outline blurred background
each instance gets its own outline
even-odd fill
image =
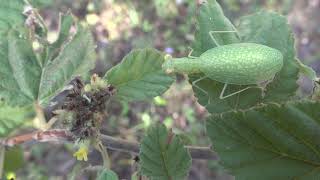
[[[72,11],[73,15],[82,22],[88,24],[96,41],[97,65],[93,72],[97,73],[102,76],[110,68],[120,62],[123,57],[134,48],[152,47],[175,56],[184,56],[188,54],[188,48],[194,39],[196,10],[201,0],[36,0],[36,4],[50,29],[49,40],[54,41],[57,36],[59,12],[65,12]],[[175,132],[184,136],[187,144],[202,146],[207,146],[209,142],[205,135],[204,123],[207,113],[204,108],[197,104],[192,92],[191,87],[184,76],[178,74],[177,81],[163,96],[154,98],[153,102],[124,103],[118,102],[112,102],[108,109],[109,116],[104,124],[103,133],[109,135],[135,141],[139,140],[148,126],[157,121],[164,122],[168,127],[172,127]],[[221,4],[226,16],[236,25],[241,16],[255,12],[262,8],[279,12],[287,16],[296,38],[297,55],[304,63],[313,67],[316,71],[320,73],[320,0],[216,0]],[[24,145],[26,163],[17,173],[18,179],[43,179],[58,180],[69,179],[71,174],[77,169],[85,167],[90,163],[94,165],[102,163],[99,153],[92,151],[89,156],[89,163],[77,162],[72,155],[74,150],[72,145],[50,144],[45,143],[41,144]],[[205,180],[209,179],[216,180],[230,179],[223,168],[215,161],[198,161],[194,161],[188,180]],[[112,169],[119,175],[120,179],[130,179],[133,172],[132,164],[134,163],[133,158],[130,154],[110,151],[112,162]],[[311,93],[312,83],[303,77],[298,81],[301,85],[300,95]],[[89,179],[89,175],[83,175],[80,179]]]

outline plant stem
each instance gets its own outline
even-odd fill
[[[5,154],[5,147],[1,145],[0,146],[0,179],[3,175],[4,162]]]
[[[98,152],[100,152],[103,159],[103,163],[105,168],[108,169],[112,168],[111,167],[111,163],[108,153],[106,149],[103,145],[100,140],[99,140],[97,144],[96,145],[96,149],[100,151]]]
[[[33,132],[35,133],[26,134],[14,137],[7,139],[0,139],[0,145],[8,146],[12,146],[24,143],[29,141],[44,142],[54,141],[65,142],[73,142],[74,140],[71,133],[67,130],[59,129],[52,129],[52,130]],[[109,149],[128,153],[139,154],[139,143],[126,140],[105,135],[100,136],[101,143],[103,146]],[[218,160],[218,155],[213,151],[212,151],[210,147],[184,146],[189,150],[190,154],[193,159],[212,160]]]

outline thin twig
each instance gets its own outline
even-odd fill
[[[112,168],[111,167],[111,163],[108,152],[107,151],[105,147],[101,142],[100,140],[98,143],[97,141],[96,148],[99,152],[100,152],[103,159],[103,163],[105,168],[108,169]]]
[[[22,144],[26,142],[34,141],[39,142],[50,142],[55,141],[59,142],[64,141],[72,141],[74,140],[70,132],[66,130],[62,129],[51,129],[53,130],[42,131],[38,131],[26,134],[16,136],[5,139],[0,139],[0,146],[2,145],[11,147],[17,145]]]
[[[139,143],[113,137],[105,135],[102,135],[101,138],[102,143],[109,149],[125,152],[137,154],[139,153]],[[209,148],[211,147],[203,147],[189,146],[185,146],[189,151],[192,158],[195,159],[218,160],[218,155]]]
[[[52,130],[33,132],[35,133],[26,134],[6,139],[0,139],[0,145],[8,146],[12,146],[25,143],[30,141],[43,142],[48,142],[52,141],[63,142],[63,141],[72,142],[75,140],[74,139],[69,131],[62,129],[52,129]],[[120,151],[129,153],[138,154],[139,152],[139,143],[126,140],[105,135],[101,135],[101,141],[104,146],[108,149]],[[189,150],[190,154],[193,159],[212,160],[218,160],[217,154],[208,147],[207,147],[184,146]]]
[[[1,145],[0,146],[0,177],[4,176],[3,175],[4,162],[5,154],[5,147]]]

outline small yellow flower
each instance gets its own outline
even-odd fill
[[[16,180],[16,174],[14,172],[10,172],[6,174],[6,176],[7,180]]]
[[[80,147],[78,151],[73,154],[73,156],[77,158],[77,160],[82,161],[82,160],[87,161],[88,159],[88,148],[86,147],[82,147],[84,146]]]

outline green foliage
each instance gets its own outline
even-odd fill
[[[224,166],[231,169],[236,178],[241,180],[254,179],[268,180],[271,179],[280,179],[284,180],[288,179],[317,179],[320,175],[319,167],[320,163],[320,144],[318,140],[320,136],[320,129],[319,125],[320,121],[320,102],[302,101],[300,102],[291,102],[282,105],[270,104],[244,111],[225,113],[221,115],[212,115],[207,122],[207,132],[213,144],[214,150],[218,152],[221,158],[221,161]]]
[[[3,170],[6,172],[14,172],[16,171],[23,166],[24,162],[24,158],[23,149],[19,146],[15,146],[17,147],[12,147],[8,149],[5,151],[4,166]]]
[[[302,64],[295,58],[294,40],[286,19],[278,14],[263,11],[240,19],[240,24],[236,29],[223,12],[216,0],[209,0],[200,6],[194,43],[192,45],[195,57],[216,46],[209,36],[209,31],[227,31],[238,30],[239,37],[234,33],[214,34],[215,38],[221,45],[243,42],[252,42],[265,45],[280,50],[284,57],[284,65],[282,69],[271,82],[267,84],[266,88],[252,88],[236,95],[222,100],[219,97],[224,84],[207,78],[196,84],[210,94],[204,93],[195,87],[193,89],[200,104],[205,105],[208,111],[213,114],[207,119],[206,130],[215,150],[221,157],[221,164],[230,169],[237,179],[317,179],[320,175],[320,144],[319,113],[320,103],[308,100],[290,102],[294,97],[298,87],[297,82],[299,70],[312,79],[317,79],[315,72]],[[47,106],[49,101],[62,90],[69,81],[76,76],[86,79],[94,65],[94,42],[89,29],[76,22],[70,13],[60,16],[59,35],[57,40],[51,44],[46,42],[46,31],[37,29],[42,26],[35,21],[35,29],[24,26],[26,18],[23,14],[24,0],[0,0],[0,77],[0,100],[5,102],[0,104],[0,137],[4,137],[27,120],[34,116],[33,104],[38,103],[43,107]],[[121,63],[109,70],[103,78],[117,89],[116,97],[124,103],[154,98],[155,104],[161,107],[167,103],[159,97],[173,83],[173,78],[165,74],[162,69],[164,54],[152,49],[133,50],[123,59]],[[188,150],[184,147],[184,143],[188,144],[192,141],[184,134],[176,136],[163,125],[157,124],[149,129],[142,140],[140,151],[139,174],[146,176],[153,180],[177,180],[186,178],[191,164],[191,158]],[[22,152],[20,148],[7,151],[5,155],[5,171],[15,171],[21,164],[23,159]],[[97,180],[118,180],[117,174],[110,170],[103,170],[98,176]],[[244,86],[228,85],[226,95],[244,88]],[[147,125],[151,123],[153,118],[147,113],[143,113],[142,119]],[[42,6],[50,1],[41,0],[30,0],[31,4]],[[188,120],[191,122],[196,121],[192,111],[186,111]],[[191,82],[203,76],[203,74],[198,74],[189,78]],[[34,42],[40,43],[40,48],[35,50],[33,46]],[[74,25],[76,32],[69,32]],[[171,123],[172,119],[167,118],[167,124]],[[168,8],[170,3],[166,1]]]
[[[155,50],[151,49],[143,49],[141,50],[135,50],[129,53],[122,61],[122,62],[108,71],[105,76],[105,79],[107,79],[108,83],[116,87],[117,91],[117,96],[120,100],[127,101],[133,101],[144,100],[152,98],[162,94],[167,90],[172,83],[173,79],[165,74],[162,70],[161,66],[164,60],[164,55]]]
[[[93,68],[95,59],[94,54],[94,44],[92,36],[88,29],[78,24],[77,27],[77,33],[75,34],[70,42],[65,42],[62,47],[63,47],[59,54],[56,58],[49,60],[43,68],[41,79],[39,86],[39,93],[38,98],[41,105],[46,105],[51,98],[62,90],[66,83],[76,76],[87,77],[90,69]]]
[[[160,96],[158,96],[154,98],[154,104],[158,106],[166,106],[167,104],[167,103],[166,99],[165,99]]]
[[[197,17],[197,28],[195,36],[195,40],[192,46],[193,50],[193,55],[199,56],[207,50],[212,48],[216,46],[210,37],[209,34],[210,31],[226,31],[231,30],[229,31],[235,30],[233,25],[228,18],[225,17],[222,10],[220,5],[214,0],[208,0],[208,2],[201,5],[199,9],[199,13]],[[235,33],[223,33],[220,35],[214,35],[215,38],[219,44],[229,44],[236,43],[240,42]]]
[[[33,110],[29,107],[36,102],[45,107],[52,97],[59,93],[70,80],[76,76],[81,76],[86,78],[90,69],[94,66],[94,46],[93,39],[89,30],[79,24],[77,24],[75,33],[71,34],[69,31],[71,27],[75,22],[70,14],[61,17],[61,21],[59,37],[57,41],[52,44],[42,43],[46,40],[40,40],[41,52],[34,51],[32,44],[35,41],[34,36],[36,32],[23,26],[25,18],[22,13],[24,4],[23,1],[0,1],[0,12],[7,13],[4,17],[9,16],[6,18],[0,18],[0,98],[6,102],[6,105],[0,107],[1,117],[0,121],[3,125],[0,130],[1,136],[7,134],[11,130],[17,127],[24,121],[27,114],[33,114]],[[38,37],[42,37],[41,33]],[[20,106],[21,108],[15,107]]]
[[[1,38],[0,51],[3,55],[0,61],[0,71],[2,75],[0,77],[0,96],[12,105],[20,105],[31,104],[38,100],[41,105],[46,105],[51,98],[63,89],[64,85],[77,75],[87,76],[89,70],[94,64],[94,56],[93,58],[94,47],[93,40],[90,31],[78,24],[77,28],[77,32],[70,41],[63,43],[62,49],[56,57],[52,59],[48,59],[44,60],[38,59],[33,51],[31,43],[31,39],[29,39],[27,30],[13,30],[9,31],[7,38]],[[42,62],[46,62],[43,65]],[[65,40],[67,41],[67,36]]]
[[[74,23],[74,21],[72,15],[69,13],[65,14],[60,14],[59,25],[60,25],[59,28],[58,37],[56,41],[49,47],[49,50],[48,55],[49,59],[53,59],[58,55],[59,51],[60,50],[67,39],[69,37],[70,29]]]
[[[208,79],[201,81],[198,85],[209,93],[212,98],[206,107],[209,112],[214,113],[207,121],[207,132],[213,144],[214,150],[219,153],[222,165],[230,169],[237,179],[316,179],[320,174],[318,170],[320,153],[318,150],[320,145],[317,140],[320,134],[318,127],[320,114],[318,110],[320,106],[320,102],[303,101],[291,102],[298,88],[297,82],[299,70],[306,74],[314,80],[315,75],[313,71],[301,65],[295,58],[294,39],[286,18],[275,13],[263,11],[252,15],[241,18],[238,30],[241,42],[252,42],[265,45],[280,50],[284,57],[284,67],[266,87],[263,97],[260,89],[247,90],[233,97],[222,100],[218,99],[223,84]],[[212,0],[205,4],[201,5],[198,20],[198,27],[194,44],[194,55],[198,56],[207,50],[214,47],[208,34],[209,30],[234,30],[227,17],[225,18],[219,6],[215,1]],[[237,39],[231,35],[216,35],[216,39],[222,44],[238,43]],[[206,105],[209,97],[194,87],[195,94],[201,104]],[[233,86],[230,92],[236,91],[244,87]],[[190,77],[192,82],[200,76]],[[262,103],[270,103],[260,105]]]
[[[157,124],[149,129],[146,135],[142,140],[139,157],[140,157],[140,169],[142,174],[149,177],[152,180],[169,180],[173,179],[175,180],[184,179],[188,174],[189,169],[191,165],[191,158],[189,153],[182,143],[180,138],[176,136],[171,132],[167,130],[165,126],[161,124]]]
[[[117,180],[119,179],[116,173],[111,170],[103,170],[98,176],[96,180]]]
[[[32,110],[32,106],[22,107],[11,107],[5,104],[1,103],[0,106],[0,137],[4,137],[13,130],[21,125],[27,120],[31,119],[34,115],[33,111]]]
[[[275,13],[267,12],[262,12],[241,18],[240,26],[237,28],[242,42],[252,42],[260,44],[263,44],[281,51],[284,57],[284,65],[282,69],[266,87],[264,96],[262,96],[262,89],[258,88],[249,89],[234,96],[221,100],[219,96],[222,90],[224,84],[208,79],[201,81],[197,85],[209,93],[209,95],[205,94],[197,88],[193,87],[200,104],[205,105],[208,111],[212,113],[220,113],[232,110],[247,109],[256,105],[262,102],[280,102],[289,100],[294,96],[298,86],[296,82],[298,78],[298,64],[295,58],[294,40],[289,26],[285,17],[279,15]],[[209,31],[216,30],[233,30],[235,29],[228,19],[224,16],[220,6],[214,1],[212,0],[208,3],[203,4],[200,8],[200,12],[198,18],[198,28],[196,34],[196,38],[193,47],[195,51],[194,55],[200,56],[198,55],[215,46],[208,34]],[[224,33],[222,34],[216,34],[215,37],[220,44],[227,44],[240,42],[236,39],[236,35],[231,33]],[[229,94],[244,88],[244,86],[230,85],[226,94]],[[191,77],[191,82],[199,78],[199,76]],[[207,105],[209,96],[211,99]]]
[[[2,55],[0,59],[0,70],[1,74],[0,79],[0,97],[4,98],[10,105],[20,105],[31,104],[37,98],[39,83],[41,76],[41,65],[39,64],[35,55],[33,52],[32,46],[29,39],[27,38],[27,34],[26,30],[20,29],[20,31],[14,30],[10,30],[6,38],[1,37],[0,51]]]
[[[15,27],[13,26],[19,25],[17,26],[23,25],[25,18],[22,13],[23,12],[24,4],[22,0],[9,0],[11,1],[5,0],[0,0],[0,40],[4,39],[1,37],[6,34],[6,33],[9,29]]]
[[[264,11],[248,16],[242,17],[238,28],[241,39],[244,42],[252,42],[265,45],[279,50],[283,55],[284,59],[284,64],[282,69],[277,75],[272,82],[267,85],[264,99],[262,100],[265,102],[279,102],[289,100],[293,96],[294,96],[298,87],[297,83],[298,75],[299,70],[297,66],[297,62],[295,58],[294,39],[290,27],[287,23],[287,19],[279,14]]]
[[[32,6],[39,8],[42,8],[52,5],[53,1],[54,0],[28,0],[28,3],[29,1],[31,5],[32,3]]]
[[[244,92],[230,97],[222,100],[218,98],[220,94],[225,83],[221,83],[207,78],[197,83],[197,85],[208,93],[208,95],[199,90],[197,87],[193,87],[194,91],[199,103],[205,106],[209,112],[214,113],[219,113],[236,109],[245,109],[251,107],[255,105],[261,101],[261,88],[255,88],[249,89]],[[216,47],[209,35],[209,31],[231,31],[235,29],[231,22],[225,17],[221,8],[219,4],[214,0],[209,0],[208,2],[201,5],[199,10],[199,14],[197,18],[197,30],[195,36],[195,40],[192,46],[195,52],[191,55],[198,56],[203,53],[207,50]],[[226,44],[236,43],[240,42],[235,33],[223,33],[221,34],[215,34],[214,36],[220,45]],[[244,88],[245,86],[232,85],[228,85],[227,91],[224,93],[228,94],[232,93]],[[198,75],[196,76],[189,76],[190,80],[193,81],[198,79],[201,77]],[[210,102],[208,105],[208,98],[210,98]]]

